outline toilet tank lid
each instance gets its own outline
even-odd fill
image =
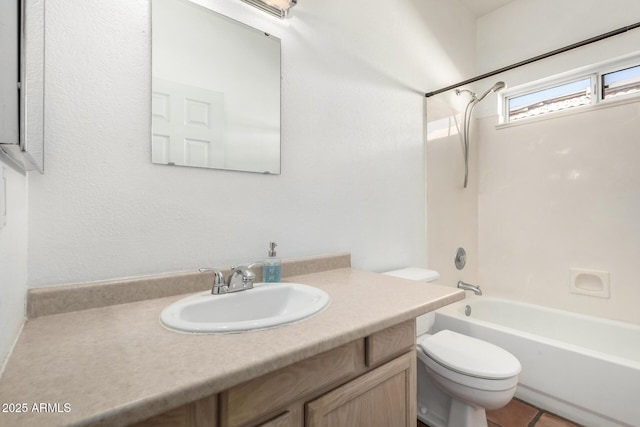
[[[384,274],[396,277],[419,281],[430,282],[434,281],[440,278],[438,271],[422,268],[415,268],[406,268],[390,271],[383,273]]]

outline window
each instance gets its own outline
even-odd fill
[[[556,78],[545,79],[544,83],[539,82],[526,85],[521,89],[503,93],[503,122],[508,123],[584,106],[593,105],[601,102],[633,96],[640,98],[640,58],[636,57],[622,62],[618,60],[594,66],[574,72],[566,73]]]
[[[584,105],[592,104],[591,77],[552,87],[546,88],[519,96],[508,98],[508,117],[510,122],[518,120]]]
[[[636,93],[640,93],[640,65],[638,66],[632,67],[608,73],[602,75],[602,99],[612,98]]]

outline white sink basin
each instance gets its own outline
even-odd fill
[[[330,301],[329,295],[322,290],[307,285],[292,283],[256,283],[253,289],[221,295],[213,295],[208,291],[179,300],[164,309],[160,317],[161,323],[168,328],[181,332],[214,334],[243,332],[276,327],[302,320],[315,314],[327,306]]]

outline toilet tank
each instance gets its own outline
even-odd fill
[[[383,273],[384,274],[392,276],[418,281],[429,282],[433,282],[441,277],[437,271],[423,268],[411,268],[406,268],[390,271]]]
[[[412,267],[410,268],[406,268],[385,272],[383,274],[416,281],[427,282],[433,282],[439,279],[440,275],[437,271],[423,268],[416,268]],[[435,322],[435,311],[421,316],[416,319],[416,331],[418,336],[427,333],[432,327]]]

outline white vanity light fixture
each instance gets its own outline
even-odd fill
[[[279,18],[285,18],[288,14],[290,9],[297,4],[297,0],[241,0],[256,7]]]

